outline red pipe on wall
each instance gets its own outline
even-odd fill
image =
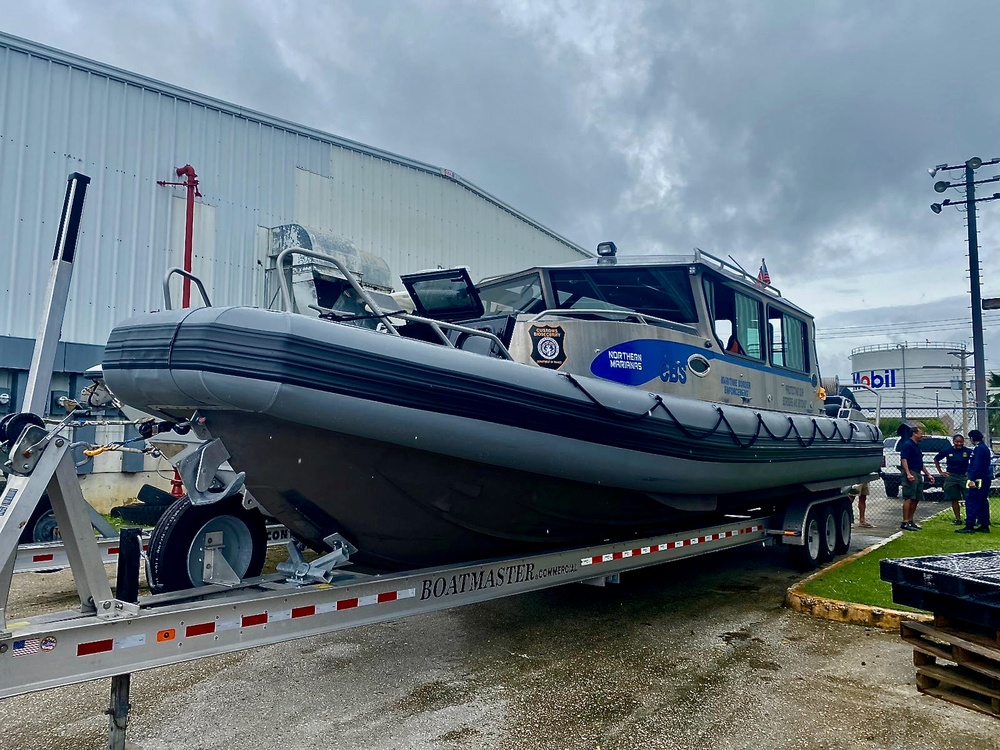
[[[202,196],[198,189],[199,182],[195,170],[189,163],[184,166],[176,168],[175,172],[178,177],[185,177],[185,182],[176,182],[156,181],[159,186],[179,186],[187,188],[185,230],[185,240],[183,268],[187,273],[192,273],[193,249],[194,199]],[[182,307],[186,308],[190,307],[190,293],[191,281],[186,276],[183,280]]]

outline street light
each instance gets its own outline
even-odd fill
[[[1000,164],[1000,157],[985,162],[978,157],[973,157],[959,165],[937,165],[928,171],[932,178],[940,172],[964,170],[964,183],[942,181],[935,184],[935,191],[941,193],[950,188],[965,188],[965,201],[953,201],[949,199],[931,205],[931,210],[936,214],[940,214],[943,206],[964,202],[967,217],[972,311],[973,350],[977,427],[989,441],[989,428],[986,404],[987,400],[982,312],[975,203],[1000,199],[1000,192],[987,198],[975,199],[975,185],[1000,180],[1000,175],[978,181],[974,179],[975,171],[983,166]]]

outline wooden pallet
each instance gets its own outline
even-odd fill
[[[920,692],[996,717],[1000,718],[1000,632],[936,616],[933,624],[910,621],[901,622],[901,636],[914,647],[913,661],[916,668],[916,685]],[[938,659],[954,663],[940,665]]]

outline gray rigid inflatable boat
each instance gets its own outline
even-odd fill
[[[197,409],[209,434],[222,440],[256,500],[301,539],[321,551],[329,534],[340,533],[358,548],[354,561],[382,569],[426,566],[650,534],[705,516],[781,503],[802,493],[849,483],[879,468],[882,436],[872,424],[816,414],[799,414],[704,400],[622,384],[591,375],[490,356],[298,314],[244,307],[209,308],[151,313],[122,322],[110,335],[103,366],[106,383],[122,402],[171,420],[184,421]]]

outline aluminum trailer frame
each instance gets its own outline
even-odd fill
[[[111,616],[107,612],[85,614],[78,610],[30,617],[7,623],[7,629],[0,637],[0,698],[197,659],[470,604],[575,582],[603,585],[617,580],[622,572],[725,549],[763,543],[773,534],[776,518],[764,517],[736,518],[713,526],[632,541],[386,575],[368,575],[339,572],[333,584],[291,585],[274,576],[247,581],[237,588],[214,586],[142,599],[136,609]]]
[[[18,546],[13,573],[39,573],[54,572],[71,567],[66,545],[60,541],[43,543],[24,544]],[[96,541],[103,564],[117,563],[120,550],[120,538],[111,536],[97,536]],[[267,524],[267,546],[281,546],[292,540],[289,530],[281,524]],[[149,531],[144,531],[141,535],[142,548],[144,552],[148,549]]]

